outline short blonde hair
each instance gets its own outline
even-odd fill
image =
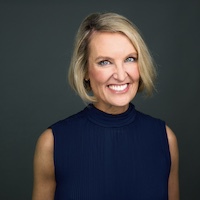
[[[81,24],[78,30],[75,40],[74,51],[72,57],[68,74],[68,79],[71,86],[79,95],[85,102],[94,102],[96,101],[95,97],[90,94],[91,91],[90,82],[85,80],[88,70],[88,65],[87,67],[89,52],[88,47],[90,40],[91,35],[94,31],[109,32],[117,33],[118,32],[123,34],[129,38],[136,50],[138,54],[138,63],[140,76],[140,80],[139,84],[138,91],[145,91],[148,95],[152,94],[153,89],[155,89],[154,85],[154,81],[156,76],[156,71],[149,51],[136,26],[126,18],[124,16],[114,13],[93,13],[86,17]]]

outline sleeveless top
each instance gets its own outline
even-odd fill
[[[142,113],[136,110],[133,104],[130,103],[128,110],[121,114],[114,115],[105,113],[97,109],[91,104],[78,113],[56,123],[51,126],[54,138],[54,158],[56,182],[55,200],[168,200],[168,180],[171,162],[169,148],[166,131],[165,122]]]

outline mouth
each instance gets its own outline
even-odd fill
[[[127,89],[128,88],[128,84],[124,84],[122,85],[108,85],[108,87],[112,90],[117,92],[121,92]]]

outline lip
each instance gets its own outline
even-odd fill
[[[124,83],[126,84],[112,84],[108,85],[109,90],[115,93],[123,93],[127,92],[127,91],[129,88],[129,83]]]

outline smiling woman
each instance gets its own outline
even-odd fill
[[[138,30],[136,26],[126,18],[122,16],[115,13],[105,13],[103,14],[95,13],[90,15],[85,19],[80,27],[76,37],[74,52],[72,58],[68,76],[70,85],[80,96],[84,101],[89,102],[95,102],[97,97],[88,95],[88,91],[91,91],[90,82],[85,81],[88,68],[88,60],[91,55],[89,57],[90,46],[93,38],[96,34],[105,33],[120,33],[128,40],[134,49],[132,57],[138,61],[138,67],[140,75],[140,79],[139,84],[138,91],[145,91],[150,96],[154,88],[154,80],[156,76],[156,72],[153,64],[151,56],[145,43],[140,35]],[[99,57],[99,62],[104,63],[108,61],[111,62],[110,58],[106,55],[99,55],[104,57],[103,58]],[[107,41],[107,46],[112,45],[111,41]],[[122,49],[122,46],[118,46],[118,48]]]
[[[96,98],[95,107],[105,112],[113,113],[117,106],[118,113],[126,111],[128,107],[130,101],[133,99],[137,92],[139,84],[139,72],[137,59],[136,57],[137,53],[134,47],[128,38],[124,35],[120,33],[99,32],[95,32],[91,37],[89,45],[88,71],[86,75],[86,79],[90,81],[90,86],[93,93]]]
[[[148,49],[134,25],[129,20],[122,16],[114,13],[96,13],[88,16],[81,24],[76,37],[75,46],[69,72],[69,81],[71,85],[84,101],[89,103],[85,109],[50,126],[40,137],[37,144],[34,161],[34,179],[33,200],[73,200],[132,200],[179,200],[178,174],[178,150],[176,138],[173,132],[163,121],[137,111],[131,101],[139,91],[146,91],[149,95],[154,88],[155,70]]]

